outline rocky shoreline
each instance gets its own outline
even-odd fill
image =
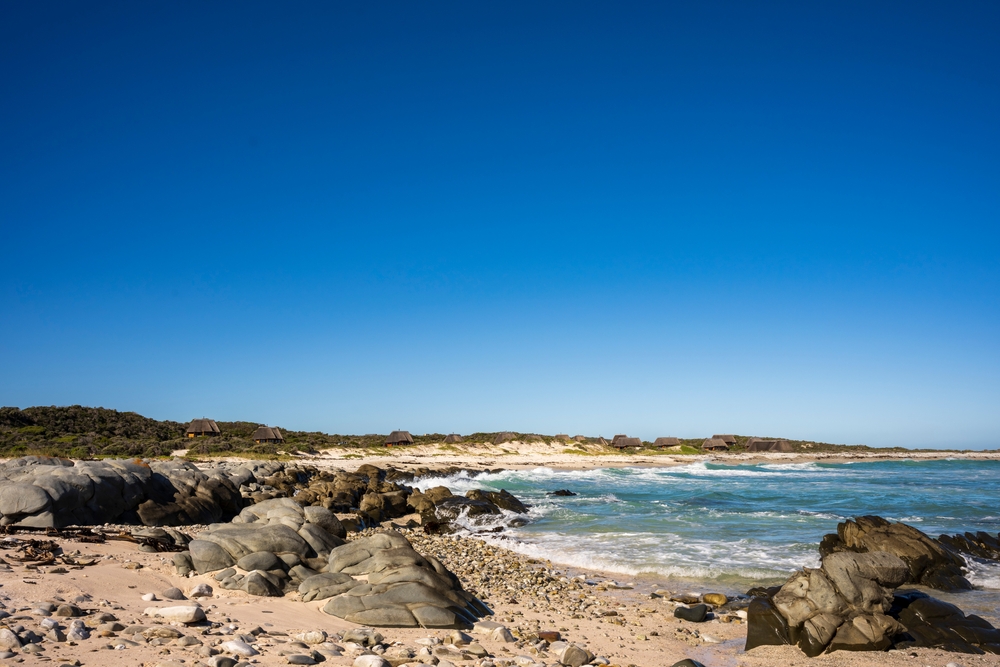
[[[458,497],[442,486],[419,491],[406,484],[418,477],[453,475],[466,467],[400,469],[362,465],[351,472],[275,462],[229,462],[200,467],[188,462],[68,462],[39,459],[9,462],[0,468],[4,488],[34,486],[49,498],[11,506],[9,494],[1,505],[0,547],[7,555],[0,569],[0,661],[66,651],[97,650],[155,652],[143,665],[313,664],[319,662],[367,667],[467,664],[475,667],[712,664],[729,654],[747,665],[781,664],[796,654],[838,656],[834,664],[854,664],[843,649],[889,651],[868,656],[890,665],[903,650],[929,656],[951,651],[986,654],[1000,647],[989,623],[919,593],[893,589],[910,583],[964,589],[959,550],[979,558],[995,553],[992,535],[943,536],[936,541],[911,528],[866,516],[844,524],[819,546],[825,567],[793,575],[786,585],[730,599],[716,591],[672,591],[649,582],[619,582],[592,572],[574,572],[453,531],[456,518],[487,521],[495,530],[525,519],[526,506],[508,493],[476,490]],[[73,475],[87,477],[94,488],[90,499],[116,497],[110,506],[120,521],[61,531],[43,523],[59,524],[70,500],[50,490]],[[287,618],[310,619],[291,635],[218,613],[218,604],[244,604],[254,599],[280,606]],[[79,578],[108,567],[128,570],[146,584],[134,591],[111,581],[107,604],[93,604],[95,595]],[[208,510],[199,502],[222,494],[229,504]],[[81,595],[67,598],[65,579],[77,580]],[[113,612],[116,604],[131,612],[128,623]],[[211,517],[211,522],[183,525],[190,516]],[[88,548],[110,551],[99,558],[80,553]],[[45,585],[52,589],[43,605],[36,604]],[[149,574],[171,586],[150,587]],[[832,594],[817,597],[823,580]],[[846,581],[859,592],[848,595]]]

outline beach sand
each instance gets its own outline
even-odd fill
[[[746,626],[734,613],[720,611],[718,618],[697,624],[676,619],[671,594],[718,592],[710,590],[663,590],[669,584],[647,577],[636,580],[539,561],[471,537],[435,536],[404,530],[419,551],[437,556],[495,611],[493,619],[506,625],[518,638],[527,639],[540,630],[553,630],[620,667],[667,667],[684,658],[696,659],[708,667],[831,666],[893,665],[944,667],[951,663],[963,666],[1000,665],[1000,656],[974,656],[927,649],[873,653],[840,652],[809,659],[796,647],[762,647],[744,653]],[[320,629],[332,636],[357,626],[320,612],[322,602],[302,603],[294,593],[282,598],[261,598],[223,589],[209,576],[177,577],[168,554],[142,553],[134,543],[120,541],[92,544],[58,539],[66,553],[78,551],[100,557],[94,565],[59,573],[52,566],[26,567],[9,557],[15,551],[0,549],[12,571],[0,573],[0,601],[11,616],[1,621],[0,626],[20,624],[44,636],[43,617],[34,610],[42,602],[73,602],[92,614],[81,618],[93,630],[95,613],[111,613],[124,625],[153,626],[143,609],[178,603],[143,601],[141,595],[176,587],[186,592],[200,582],[214,586],[214,596],[200,600],[213,627],[176,628],[202,643],[184,648],[174,640],[145,640],[142,635],[91,632],[91,638],[73,643],[46,641],[44,651],[34,656],[21,652],[13,659],[0,659],[0,665],[67,664],[114,666],[153,665],[174,661],[172,666],[204,664],[209,648],[259,627],[255,644],[261,652],[249,660],[260,665],[289,664],[282,651],[309,652],[292,646],[296,634]],[[847,457],[821,454],[732,454],[697,456],[565,453],[563,446],[518,445],[516,453],[507,447],[448,446],[416,447],[359,455],[357,450],[334,450],[300,458],[303,464],[352,470],[363,464],[411,468],[448,468],[481,469],[545,467],[578,469],[615,466],[670,466],[702,461],[725,463],[885,460],[892,458],[1000,458],[997,453],[873,453]],[[534,652],[531,641],[504,643],[476,636],[498,667],[528,663],[557,665],[556,656]],[[380,629],[386,643],[399,643],[389,651],[422,648],[418,641],[431,636],[446,641],[450,630]],[[355,655],[348,650],[340,657],[329,657],[321,664],[352,665]],[[458,665],[477,665],[478,660],[464,661],[453,650],[450,659]],[[383,524],[382,529],[397,529],[402,522]]]
[[[518,469],[544,467],[563,469],[584,469],[631,466],[642,467],[667,467],[703,462],[737,465],[741,464],[826,462],[831,463],[895,460],[941,460],[945,459],[1000,460],[1000,451],[975,452],[905,451],[875,451],[851,453],[836,452],[754,453],[737,452],[706,454],[675,454],[665,450],[653,453],[648,450],[637,452],[626,451],[618,452],[594,445],[578,448],[565,444],[522,443],[516,442],[497,445],[437,444],[363,450],[363,456],[356,448],[328,449],[316,454],[298,454],[304,463],[333,466],[351,470],[363,463],[411,468],[418,467],[442,468],[451,466],[474,469]]]
[[[694,658],[709,667],[912,665],[943,667],[951,662],[965,667],[1000,664],[1000,656],[970,656],[925,649],[879,653],[836,653],[808,659],[796,647],[763,647],[744,653],[745,623],[714,620],[696,624],[675,619],[669,597],[650,597],[652,586],[583,572],[536,561],[469,538],[409,534],[417,549],[440,556],[469,589],[481,594],[495,612],[493,619],[506,625],[516,636],[527,637],[539,630],[554,630],[617,666],[666,667],[683,658]],[[0,660],[0,664],[71,664],[113,666],[156,665],[170,660],[185,665],[203,664],[205,650],[259,627],[255,645],[261,652],[250,661],[263,666],[289,664],[280,651],[309,652],[292,646],[298,633],[320,630],[332,635],[357,626],[320,612],[323,602],[301,603],[294,594],[281,598],[260,598],[220,588],[211,576],[177,577],[168,554],[146,553],[130,542],[85,544],[72,540],[57,540],[66,552],[100,557],[96,564],[55,574],[52,566],[25,567],[9,557],[14,551],[0,551],[13,570],[0,575],[0,599],[10,615],[0,625],[20,624],[44,636],[43,617],[33,610],[42,602],[70,602],[93,614],[81,618],[93,630],[97,613],[112,613],[122,625],[154,627],[154,620],[142,614],[145,609],[186,603],[142,600],[141,595],[176,587],[186,592],[201,582],[214,587],[213,597],[198,600],[215,627],[173,626],[186,636],[195,637],[202,644],[183,648],[174,640],[145,641],[141,634],[91,632],[91,638],[73,643],[44,642],[45,650],[35,657],[21,652],[15,660]],[[505,643],[475,636],[499,666],[524,664],[524,656],[546,665],[556,664],[555,657],[533,652],[530,642]],[[417,640],[433,636],[446,642],[450,630],[380,629],[386,643],[398,643],[417,652],[421,647]],[[485,549],[492,549],[492,561],[501,564],[506,574],[491,585],[480,582],[483,568],[474,565]],[[347,650],[342,657],[328,657],[324,665],[352,665],[356,655]],[[540,572],[544,585],[522,584]],[[477,664],[452,658],[455,664]]]

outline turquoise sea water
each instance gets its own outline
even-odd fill
[[[983,530],[996,534],[1000,529],[1000,462],[959,460],[728,465],[701,462],[669,468],[609,468],[579,471],[538,468],[469,477],[465,475],[418,480],[420,489],[443,484],[458,494],[473,488],[506,489],[532,506],[530,524],[483,537],[515,550],[565,565],[662,580],[709,581],[728,591],[741,591],[752,585],[784,581],[795,568],[819,565],[817,545],[824,534],[834,532],[839,521],[858,515],[873,514],[908,523],[931,535]],[[972,562],[969,580],[988,591],[1000,590],[1000,566]],[[546,493],[564,488],[579,494],[573,497],[554,497]],[[488,526],[465,523],[466,530],[477,532]]]

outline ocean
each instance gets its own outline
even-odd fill
[[[871,462],[729,465],[701,462],[665,468],[630,467],[571,470],[539,468],[470,476],[465,474],[419,479],[415,485],[422,489],[443,485],[461,495],[470,489],[507,490],[531,506],[529,524],[495,534],[482,532],[494,525],[462,521],[463,530],[504,547],[563,566],[602,571],[620,577],[662,582],[665,587],[711,588],[731,594],[742,593],[752,586],[781,584],[796,568],[819,566],[818,543],[825,533],[836,532],[837,523],[858,515],[873,514],[910,524],[932,536],[969,531],[1000,532],[1000,461],[935,460],[931,461],[896,460]],[[981,590],[973,607],[995,611],[1000,603],[1000,566],[971,561],[969,579]],[[562,488],[578,494],[569,498],[548,494]],[[499,522],[509,523],[511,516],[503,516]]]

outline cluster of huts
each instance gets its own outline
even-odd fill
[[[745,452],[792,452],[793,448],[787,440],[750,438],[746,443]],[[193,419],[186,432],[188,438],[220,435],[220,430],[214,419]],[[706,451],[727,451],[737,445],[736,436],[731,434],[717,434],[704,440],[701,448]],[[622,450],[629,448],[641,448],[645,445],[640,438],[617,434],[610,443],[602,437],[597,439],[597,443],[603,445]],[[284,437],[278,428],[260,425],[251,438],[258,443],[284,443]],[[395,430],[385,440],[385,447],[413,444],[414,440],[411,434],[404,430]],[[652,448],[664,448],[678,446],[682,443],[678,437],[658,437],[652,443]],[[531,436],[519,436],[512,432],[501,432],[494,437],[493,444],[500,444]],[[567,434],[558,434],[552,439],[567,442],[584,442],[589,439],[581,434],[571,437]],[[450,444],[464,442],[461,435],[452,432],[442,440]]]
[[[792,452],[793,448],[787,440],[770,440],[755,438],[750,438],[746,445],[746,452]],[[706,451],[727,451],[737,445],[736,435],[731,434],[717,434],[704,440],[701,448]],[[609,446],[619,449],[644,447],[641,439],[621,434],[615,436]],[[652,447],[657,448],[671,447],[680,445],[680,439],[676,437],[659,437],[652,443]]]
[[[214,420],[202,418],[193,420],[189,425],[186,431],[186,436],[189,438],[220,435],[221,432],[217,424]],[[272,427],[260,425],[250,438],[259,444],[264,443],[284,443],[284,438],[280,430],[276,427]]]

